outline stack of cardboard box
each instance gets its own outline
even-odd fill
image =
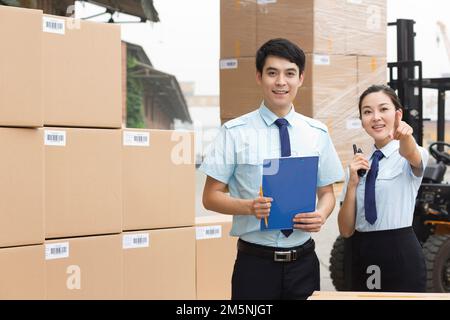
[[[195,299],[195,253],[195,191],[194,138],[191,132],[128,129],[123,131],[122,157],[123,161],[123,227],[124,299]]]
[[[45,246],[47,293],[48,299],[116,299],[122,297],[122,257],[120,247],[120,233],[122,229],[122,171],[120,138],[122,118],[121,101],[121,41],[120,28],[115,25],[102,24],[54,16],[42,15],[43,86],[45,165]]]
[[[124,298],[195,299],[195,207],[193,133],[187,132],[122,129],[121,35],[119,26],[44,15],[41,11],[0,6],[0,48],[4,55],[0,63],[0,186],[2,197],[0,204],[0,261],[2,265],[0,276],[0,299],[119,299]]]
[[[212,216],[196,217],[196,245],[197,257],[196,261],[197,283],[197,299],[206,300],[213,299],[226,300],[231,298],[231,282],[234,264],[237,250],[236,249],[237,238],[230,236],[231,226],[232,225],[231,216],[221,215],[216,215]]]
[[[42,80],[42,11],[0,7],[0,49],[2,53],[0,64],[0,147],[2,155],[0,159],[0,188],[1,192],[0,209],[0,261],[2,268],[0,275],[0,299],[45,299],[45,262],[43,253],[44,233],[44,159],[43,132],[38,128],[43,126]]]
[[[256,70],[254,58],[257,50],[263,43],[272,38],[287,38],[299,45],[306,54],[305,80],[294,102],[296,111],[324,122],[328,126],[334,142],[342,161],[346,166],[352,157],[352,143],[359,144],[365,151],[370,145],[370,140],[361,127],[358,111],[358,96],[371,84],[382,84],[386,82],[386,0],[247,0],[233,1],[221,0],[221,51],[220,74],[220,103],[222,123],[258,108],[261,102],[260,90],[255,81]]]

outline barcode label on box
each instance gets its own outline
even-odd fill
[[[64,242],[62,243],[58,243],[46,244],[45,247],[45,256],[46,260],[50,260],[68,258],[69,256],[69,244],[68,242]]]
[[[129,234],[123,235],[123,249],[140,248],[149,247],[149,233],[140,233],[138,234]]]
[[[61,19],[47,17],[43,17],[43,30],[44,32],[57,34],[64,35],[65,33],[65,20]]]
[[[45,130],[44,135],[44,144],[50,146],[66,146],[66,133],[67,132],[63,131]]]
[[[196,227],[196,239],[199,240],[207,239],[220,238],[222,237],[222,226],[220,225],[216,225],[212,226],[202,226]]]
[[[220,69],[237,69],[238,67],[238,60],[236,59],[224,59],[220,61]]]
[[[358,118],[353,118],[351,119],[347,119],[346,122],[346,128],[349,129],[358,129],[362,128],[361,120]]]
[[[149,132],[138,132],[124,131],[123,134],[123,145],[126,146],[131,146],[148,147],[150,144],[150,136]]]
[[[314,57],[314,65],[330,65],[330,56],[326,55],[319,55],[315,54]]]

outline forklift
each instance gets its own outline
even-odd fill
[[[388,63],[389,79],[388,85],[396,91],[404,107],[403,120],[409,124],[414,130],[414,137],[419,145],[423,144],[423,115],[423,98],[422,93],[424,88],[438,90],[437,131],[437,141],[429,145],[430,160],[425,170],[423,179],[416,200],[413,223],[413,228],[422,246],[427,268],[427,292],[450,292],[450,183],[444,181],[447,168],[450,164],[450,144],[445,141],[445,93],[450,90],[450,78],[431,78],[427,79],[422,77],[422,61],[415,61],[414,42],[414,20],[400,19],[387,25],[396,27],[397,35],[397,62]],[[351,277],[350,263],[351,237],[346,239],[339,236],[334,243],[331,253],[329,270],[333,284],[338,291],[348,291],[351,287],[350,281]]]

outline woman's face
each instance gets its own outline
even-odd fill
[[[378,147],[386,145],[392,138],[391,134],[393,134],[396,111],[395,107],[389,96],[382,92],[376,92],[367,95],[363,100],[361,106],[361,114],[362,126],[366,131],[375,141]]]

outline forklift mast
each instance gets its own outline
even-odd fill
[[[423,146],[423,105],[423,88],[433,89],[438,91],[437,102],[437,141],[445,142],[445,101],[446,91],[450,91],[450,78],[422,78],[422,61],[415,61],[415,48],[414,44],[415,36],[414,27],[415,21],[407,19],[398,19],[396,22],[388,23],[388,26],[396,26],[397,36],[397,62],[388,63],[389,73],[389,86],[397,91],[400,100],[404,108],[403,120],[409,124],[413,129],[413,135],[419,145]],[[439,151],[444,151],[444,145],[441,144],[437,147]]]
[[[406,122],[413,128],[413,134],[418,144],[422,146],[423,142],[423,122],[422,69],[422,65],[420,61],[415,61],[415,49],[414,45],[415,37],[414,26],[415,22],[413,20],[399,19],[395,22],[389,23],[388,26],[396,26],[397,32],[397,62],[392,63],[388,63],[389,73],[390,79],[389,86],[396,90],[400,100],[404,108],[403,119]]]

